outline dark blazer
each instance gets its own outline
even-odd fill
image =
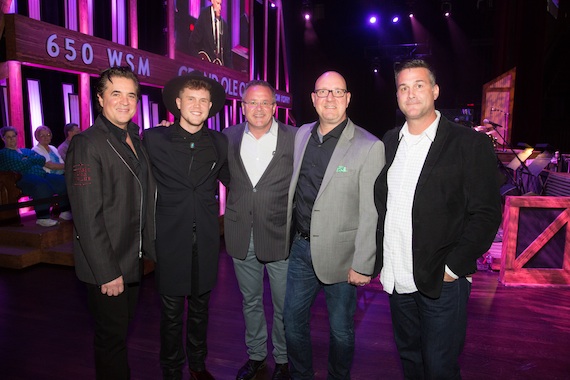
[[[226,129],[222,132],[228,136],[229,144],[228,158],[231,178],[224,219],[224,232],[227,252],[233,257],[244,260],[247,255],[252,228],[254,239],[255,252],[258,259],[263,262],[270,262],[287,259],[289,250],[289,242],[287,238],[287,210],[288,192],[293,169],[293,152],[295,135],[297,128],[278,122],[277,144],[275,153],[269,165],[255,187],[251,183],[240,155],[240,151],[246,123],[239,124]]]
[[[141,273],[139,260],[143,253],[152,260],[156,260],[154,248],[155,230],[154,219],[155,211],[156,185],[150,170],[148,174],[146,214],[142,216],[142,188],[140,182],[129,165],[127,149],[108,128],[102,118],[98,117],[92,127],[73,137],[66,158],[66,183],[74,220],[75,237],[74,242],[75,269],[79,279],[87,283],[101,285],[117,278],[122,275],[125,283],[139,282]],[[147,153],[143,150],[144,158],[150,167]],[[141,237],[141,223],[145,219],[145,226]],[[130,123],[128,128],[139,128],[135,124]],[[139,134],[130,137],[137,140]]]
[[[476,272],[476,259],[487,251],[493,240],[501,221],[501,206],[495,154],[491,140],[485,135],[451,122],[442,116],[439,123],[436,135],[427,156],[417,184],[412,209],[412,229],[413,269],[415,284],[421,293],[432,298],[438,298],[441,292],[446,264],[457,275],[461,277]],[[376,271],[382,268],[383,233],[387,196],[387,173],[393,162],[399,142],[399,132],[401,128],[396,128],[386,133],[383,140],[386,148],[386,165],[380,174],[375,185],[375,201],[379,218],[377,234],[377,245],[378,253]]]
[[[229,181],[229,171],[227,165],[227,138],[219,132],[203,127],[213,142],[217,158],[207,177],[203,178],[200,183],[194,185],[188,173],[188,168],[181,165],[182,160],[178,158],[172,142],[178,122],[169,127],[157,127],[146,130],[143,141],[149,155],[158,187],[158,196],[156,216],[157,232],[157,264],[156,271],[160,294],[179,296],[194,294],[196,290],[192,290],[192,266],[193,224],[195,220],[198,253],[199,279],[197,293],[202,294],[212,289],[216,285],[220,243],[219,220],[218,222],[219,208],[217,197],[219,179],[226,185]]]
[[[220,59],[225,67],[232,67],[232,49],[230,36],[231,31],[226,21],[220,18],[221,23],[222,35],[221,39],[222,53],[220,57],[216,56],[215,49],[216,48],[213,35],[211,10],[212,6],[207,7],[202,9],[199,16],[194,29],[190,36],[190,51],[193,56],[198,56],[201,51],[206,53],[212,62],[217,58]]]

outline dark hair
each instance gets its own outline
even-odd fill
[[[137,99],[140,99],[141,92],[140,88],[140,84],[138,78],[129,66],[121,66],[117,67],[112,67],[105,70],[101,73],[98,81],[95,88],[97,96],[103,97],[103,94],[109,82],[112,83],[112,78],[116,77],[120,77],[129,79],[133,80],[135,84],[136,90]],[[95,102],[100,113],[102,110],[99,102]]]
[[[398,76],[400,72],[406,69],[419,68],[423,68],[427,69],[429,74],[430,80],[430,84],[435,87],[436,81],[435,72],[427,62],[423,60],[419,59],[412,59],[395,65],[395,70],[394,68],[396,82]]]
[[[265,87],[269,89],[270,89],[272,95],[272,99],[275,103],[276,99],[276,91],[274,87],[268,82],[263,80],[253,80],[249,82],[245,85],[245,86],[242,97],[242,102],[244,99],[244,97],[247,91],[250,87],[257,86]]]
[[[69,134],[70,131],[79,126],[78,125],[78,124],[71,122],[73,123],[67,123],[64,127],[64,134],[65,138],[67,138]]]
[[[7,132],[12,131],[17,135],[18,135],[17,129],[12,126],[6,126],[1,128],[0,129],[0,136],[3,138]]]

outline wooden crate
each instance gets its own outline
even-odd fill
[[[500,275],[500,281],[506,285],[530,285],[537,286],[570,285],[570,197],[532,196],[509,196],[506,200],[503,224],[503,242]]]

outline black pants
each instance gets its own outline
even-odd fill
[[[191,274],[192,294],[180,296],[161,295],[162,304],[160,330],[161,339],[160,360],[164,379],[170,379],[174,380],[181,379],[183,366],[187,357],[190,370],[198,371],[205,370],[205,362],[207,354],[207,343],[206,339],[208,319],[208,308],[211,291],[199,295],[199,280],[198,256],[195,231],[194,233],[192,251],[192,269]],[[186,337],[186,352],[184,351],[183,336],[183,324],[184,307],[187,300]]]
[[[96,380],[121,380],[130,379],[130,369],[128,363],[126,340],[130,321],[132,320],[138,299],[139,289],[139,283],[125,285],[125,291],[117,296],[108,296],[101,293],[101,289],[97,285],[87,284],[89,309],[95,321],[94,353],[95,357]]]

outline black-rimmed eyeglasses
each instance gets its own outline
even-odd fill
[[[333,97],[339,98],[344,96],[348,91],[349,90],[343,89],[334,89],[330,90],[326,89],[315,89],[314,92],[318,98],[324,98],[328,97],[329,93],[332,93]]]

